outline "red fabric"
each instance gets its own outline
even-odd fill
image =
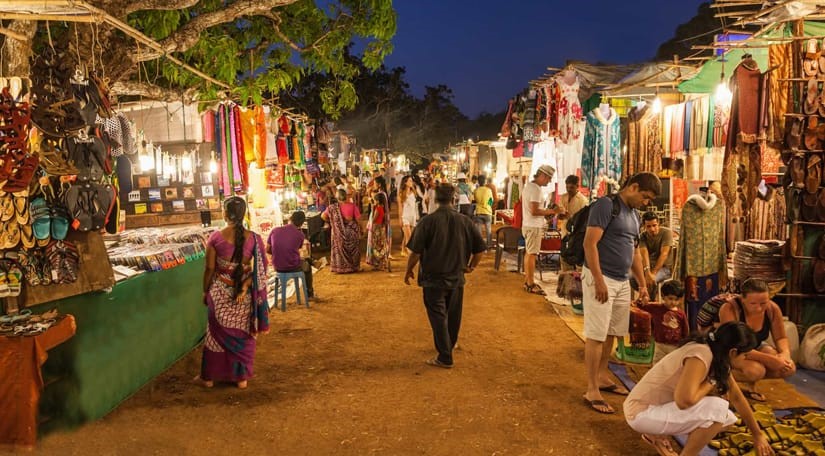
[[[71,338],[75,334],[76,324],[73,316],[68,315],[41,335],[24,337],[0,337],[0,410],[3,416],[0,420],[0,446],[6,445],[26,447],[35,446],[37,433],[37,416],[39,400],[43,384],[40,368],[48,358],[47,351]]]
[[[237,140],[236,142],[238,158],[243,186],[244,189],[249,188],[248,164],[246,160],[243,141],[242,139],[243,135],[241,125],[241,115],[239,107],[235,106],[234,108],[235,112],[234,119],[234,123],[233,127],[235,131]]]
[[[374,208],[375,212],[375,216],[373,222],[374,224],[378,225],[382,225],[384,222],[384,208],[381,206],[377,206]]]
[[[513,150],[512,155],[515,158],[523,157],[524,155],[524,145],[523,141],[518,141],[516,146]]]
[[[513,210],[513,215],[512,226],[521,229],[522,227],[523,217],[522,202],[520,198],[515,204]]]
[[[639,308],[650,314],[652,319],[653,332],[654,340],[658,343],[673,345],[678,345],[680,341],[687,337],[689,332],[689,328],[685,312],[679,309],[672,310],[663,305],[655,303],[650,303],[646,305],[640,304]]]

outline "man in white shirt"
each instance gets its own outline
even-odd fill
[[[526,291],[534,294],[545,295],[544,291],[534,281],[534,274],[537,255],[540,250],[545,224],[545,217],[557,214],[561,210],[543,208],[543,197],[541,188],[549,184],[556,170],[550,165],[541,165],[534,176],[533,181],[525,185],[522,194],[522,234],[525,240],[525,269],[526,281],[524,285]]]

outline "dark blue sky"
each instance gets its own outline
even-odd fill
[[[407,78],[415,94],[420,95],[425,85],[445,84],[453,90],[457,106],[468,116],[474,117],[482,111],[496,112],[505,108],[507,99],[533,79],[542,75],[548,66],[559,67],[568,59],[596,62],[629,63],[649,61],[655,54],[659,44],[672,37],[677,26],[690,20],[703,0],[394,0],[398,16],[398,29],[394,41],[395,50],[385,61],[387,67],[404,66],[407,70]]]

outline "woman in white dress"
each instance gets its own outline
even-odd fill
[[[402,227],[403,239],[401,247],[401,256],[407,256],[407,249],[406,245],[411,238],[411,233],[417,222],[418,218],[418,212],[416,202],[416,195],[423,197],[420,193],[410,176],[406,176],[402,179],[398,199],[398,205]]]

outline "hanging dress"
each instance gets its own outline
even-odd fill
[[[581,122],[583,115],[581,104],[578,97],[579,87],[579,81],[577,77],[575,82],[569,85],[565,84],[563,80],[558,81],[561,99],[559,103],[558,118],[559,138],[565,143],[578,139],[581,135]]]
[[[585,130],[582,163],[582,186],[591,189],[595,189],[603,182],[617,186],[621,178],[622,171],[620,125],[619,117],[615,110],[611,107],[609,119],[604,117],[599,107],[588,113]]]

